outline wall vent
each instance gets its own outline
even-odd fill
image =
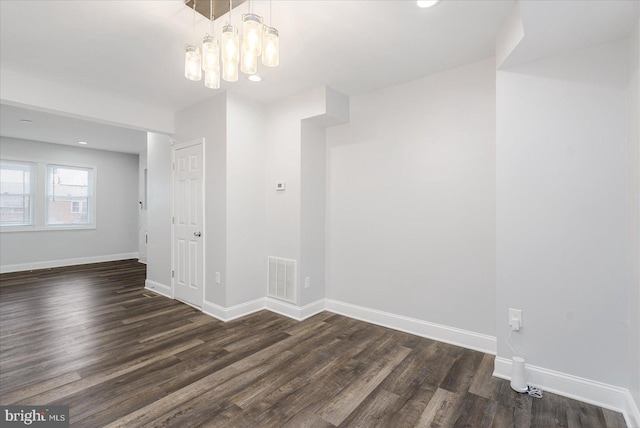
[[[296,304],[296,261],[294,260],[268,256],[268,296],[273,297],[291,302]]]

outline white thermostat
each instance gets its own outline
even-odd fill
[[[283,181],[276,183],[276,190],[279,191],[284,191],[286,187],[286,183]]]

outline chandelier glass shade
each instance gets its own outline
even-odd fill
[[[272,27],[265,27],[265,31],[263,39],[263,50],[262,61],[263,65],[270,67],[277,67],[279,64],[279,43],[278,30]]]
[[[203,71],[208,72],[220,71],[220,64],[219,66],[220,58],[220,51],[217,39],[212,36],[208,34],[203,38],[202,49],[202,67]]]
[[[232,62],[238,64],[239,62],[239,40],[237,28],[231,25],[227,25],[223,28],[222,39],[222,62]]]
[[[186,48],[185,61],[185,77],[190,80],[197,81],[201,80],[202,76],[201,63],[201,59],[200,48],[189,44]]]
[[[227,24],[223,29],[222,38],[222,49],[223,79],[229,82],[234,82],[238,80],[238,67],[240,59],[239,46],[239,40],[237,28]]]
[[[253,13],[243,14],[243,53],[256,57],[261,56],[262,46],[262,34],[263,30],[262,17],[259,16]]]

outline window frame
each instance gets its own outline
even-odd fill
[[[37,169],[37,163],[28,161],[9,159],[4,159],[0,159],[0,164],[12,164],[19,165],[23,167],[28,167],[29,175],[29,193],[6,193],[10,196],[21,196],[24,198],[25,194],[29,196],[29,206],[28,223],[14,224],[0,224],[0,228],[17,229],[30,228],[34,226],[36,222],[35,217],[36,193]]]
[[[23,232],[85,230],[97,229],[97,213],[96,209],[98,168],[94,165],[90,165],[72,162],[58,162],[49,160],[45,161],[36,159],[26,158],[16,158],[3,156],[0,161],[5,162],[27,163],[35,165],[34,172],[34,176],[32,180],[33,192],[33,201],[31,201],[32,217],[32,225],[18,225],[14,226],[6,225],[0,225],[0,233]],[[89,179],[92,190],[92,194],[87,205],[86,210],[91,213],[90,223],[76,224],[47,224],[48,208],[47,204],[48,198],[48,190],[47,186],[48,174],[48,169],[50,165],[54,166],[87,169],[92,171]]]
[[[58,163],[47,163],[46,168],[45,203],[46,207],[44,213],[45,217],[44,222],[44,226],[49,229],[70,228],[83,228],[95,226],[95,168],[91,167]],[[50,214],[51,203],[50,196],[52,195],[51,188],[52,175],[56,168],[74,170],[80,170],[87,171],[87,191],[85,211],[87,215],[87,222],[74,224],[75,223],[50,223]],[[85,201],[79,199],[75,201],[82,206]],[[69,212],[73,213],[72,208]],[[79,213],[83,213],[81,210]]]

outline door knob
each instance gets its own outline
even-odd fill
[[[194,236],[199,237],[203,234],[199,231],[198,232],[194,232]]]

